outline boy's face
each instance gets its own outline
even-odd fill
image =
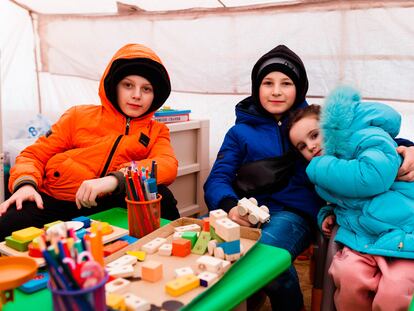
[[[136,75],[125,76],[118,84],[117,87],[117,96],[118,104],[123,113],[130,117],[138,117],[144,114],[150,108],[154,98],[154,94],[152,85],[148,80],[143,77]]]
[[[309,162],[313,157],[322,155],[322,137],[319,125],[319,120],[314,116],[307,116],[294,123],[290,130],[289,135],[291,141],[294,146],[303,156]]]
[[[267,111],[272,114],[278,119],[287,111],[292,107],[295,101],[296,95],[296,88],[292,80],[288,76],[281,72],[275,71],[271,72],[264,77],[259,88],[259,96],[260,102],[263,108]]]

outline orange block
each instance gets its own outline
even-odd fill
[[[156,282],[161,279],[162,279],[163,275],[163,266],[161,262],[153,261],[147,261],[142,264],[141,276],[143,280],[149,281],[152,282]]]
[[[128,242],[127,242],[123,240],[119,240],[111,244],[105,245],[103,249],[104,255],[104,256],[108,256],[121,249],[129,245]]]
[[[202,231],[210,232],[210,224],[209,219],[210,218],[206,217],[202,219],[203,223],[202,227]]]
[[[181,238],[177,238],[179,239],[173,240],[172,245],[172,255],[174,256],[185,257],[191,253],[191,241],[186,239]]]

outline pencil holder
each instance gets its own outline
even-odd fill
[[[105,284],[109,277],[106,272],[104,277],[99,283],[92,287],[76,290],[66,290],[56,289],[52,284],[50,279],[48,283],[48,287],[52,293],[53,306],[53,310],[58,311],[70,311],[74,310],[91,311],[107,311],[105,293]]]
[[[158,193],[156,200],[144,201],[132,201],[127,198],[125,199],[127,204],[128,214],[128,220],[129,234],[135,237],[140,238],[152,232],[160,227],[160,207],[162,196]]]

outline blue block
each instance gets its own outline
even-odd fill
[[[84,228],[80,228],[82,229],[77,230],[75,233],[78,238],[81,239],[88,233]]]
[[[84,228],[89,228],[91,223],[91,219],[87,217],[83,216],[81,216],[71,219],[74,221],[79,221],[83,223],[84,225],[83,229]]]
[[[121,240],[125,241],[129,244],[131,244],[137,241],[138,239],[134,237],[128,235],[124,236],[118,239]]]
[[[237,240],[233,241],[225,242],[217,244],[217,247],[221,247],[223,250],[225,254],[229,255],[233,254],[240,253],[240,240]]]
[[[49,274],[46,272],[38,272],[33,279],[32,279],[18,287],[19,289],[20,290],[26,293],[32,293],[38,291],[47,287],[47,283],[49,279]]]

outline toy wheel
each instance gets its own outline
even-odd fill
[[[223,248],[219,247],[216,247],[214,250],[214,257],[221,259],[224,259],[224,252]]]
[[[248,209],[245,207],[241,205],[238,205],[238,209],[237,209],[240,216],[244,216],[248,213]]]
[[[214,252],[214,248],[215,249],[217,245],[216,240],[211,240],[210,242],[209,240],[207,247],[208,247],[208,251],[209,255],[213,256]]]
[[[258,201],[253,197],[251,197],[250,196],[249,201],[255,205],[258,205]]]
[[[254,214],[250,214],[248,217],[249,222],[253,224],[254,225],[256,225],[257,224],[259,220],[257,216]]]
[[[269,210],[267,206],[263,205],[262,206],[261,204],[260,209],[268,214],[269,214]]]

